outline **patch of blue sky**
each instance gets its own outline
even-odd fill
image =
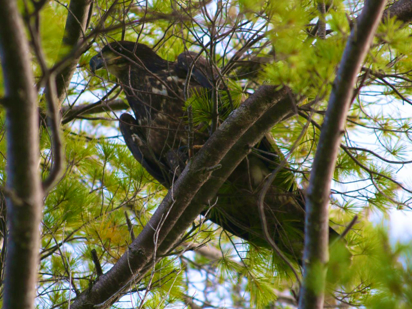
[[[412,161],[412,147],[410,137],[408,132],[402,133],[397,132],[396,135],[384,136],[381,130],[391,124],[395,127],[406,126],[403,130],[407,131],[412,125],[412,106],[408,103],[398,99],[388,100],[388,95],[379,95],[385,90],[384,87],[372,86],[374,87],[368,87],[361,93],[360,98],[364,110],[375,121],[368,121],[367,127],[357,127],[356,130],[349,130],[348,136],[352,146],[366,148],[376,153],[387,160],[394,161]],[[400,201],[404,201],[405,205],[400,205],[397,210],[393,205],[386,216],[381,211],[372,211],[369,219],[377,224],[381,224],[388,228],[392,240],[406,242],[412,240],[412,212],[410,208],[412,204],[410,200],[412,194],[400,188],[396,192],[396,198]],[[390,164],[378,158],[374,157],[373,162],[377,167],[392,170],[395,176],[395,180],[408,189],[412,191],[412,165],[410,162],[405,164]],[[336,188],[350,190],[356,189],[364,184],[358,183],[352,183],[341,185],[335,182],[332,187]],[[387,151],[398,147],[399,151],[393,156]]]

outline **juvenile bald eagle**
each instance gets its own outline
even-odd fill
[[[179,55],[176,62],[167,61],[158,56],[151,48],[139,43],[121,41],[107,44],[99,54],[91,59],[90,64],[92,72],[104,67],[117,78],[137,119],[128,114],[123,114],[120,119],[120,128],[128,147],[135,157],[151,175],[166,187],[170,187],[173,176],[177,168],[183,168],[185,159],[185,148],[188,144],[184,106],[186,95],[192,93],[194,89],[212,89],[217,76],[216,72],[203,57],[191,52],[185,52]],[[279,158],[267,139],[263,139],[257,147],[261,152],[251,154],[237,167],[219,193],[218,205],[212,209],[209,219],[218,224],[226,230],[259,246],[269,247],[263,234],[257,206],[258,195],[266,178]],[[296,261],[301,259],[303,244],[304,219],[305,215],[303,201],[296,186],[293,174],[285,169],[280,173],[266,195],[265,204],[267,222],[273,238],[280,248]],[[207,129],[201,133],[195,132],[195,144],[202,145],[207,138]],[[338,235],[332,230],[333,234]]]
[[[165,186],[169,187],[175,171],[171,171],[176,165],[175,159],[181,159],[180,153],[175,155],[171,151],[176,151],[187,145],[188,134],[184,117],[184,87],[189,69],[192,73],[189,82],[189,89],[204,88],[212,89],[211,72],[207,72],[206,60],[202,57],[196,59],[196,54],[189,52],[182,53],[178,58],[178,62],[170,62],[161,58],[150,48],[143,44],[124,41],[107,44],[99,54],[91,59],[90,66],[92,71],[105,67],[110,73],[116,76],[125,93],[130,106],[135,114],[136,120],[130,114],[123,114],[120,119],[120,127],[126,143],[134,156],[153,177]],[[196,64],[192,67],[194,60]],[[197,142],[202,143],[198,138]]]

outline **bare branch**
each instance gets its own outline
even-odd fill
[[[68,47],[70,51],[77,46],[80,40],[80,38],[85,36],[84,34],[89,15],[89,11],[92,1],[90,0],[71,0],[68,9],[68,16],[66,21],[64,37],[63,36],[62,46],[66,51]],[[63,101],[67,94],[66,92],[72,78],[81,54],[78,54],[72,58],[70,62],[67,62],[65,66],[56,78],[56,92],[59,104]]]
[[[121,99],[117,99],[112,101],[107,102],[99,101],[95,103],[91,104],[85,104],[81,105],[71,108],[65,107],[61,110],[64,117],[61,124],[65,124],[75,119],[80,116],[88,115],[119,110],[124,110],[129,108],[129,105]]]
[[[47,102],[48,120],[51,131],[52,144],[53,164],[49,174],[42,184],[44,193],[46,193],[55,186],[60,179],[64,171],[65,167],[65,153],[63,147],[63,142],[62,135],[60,129],[60,118],[57,105],[57,99],[54,74],[53,73],[48,77],[47,81],[46,98]]]
[[[358,215],[355,215],[354,217],[345,229],[339,236],[339,237],[335,239],[331,245],[332,248],[336,243],[337,243],[343,239],[345,238],[345,237],[348,233],[353,227],[356,223],[358,219]]]
[[[98,277],[100,277],[103,273],[99,259],[99,258],[95,249],[92,249],[91,252],[92,260],[95,266],[96,272]]]
[[[332,90],[314,161],[313,167],[307,192],[305,230],[304,267],[303,286],[300,293],[299,304],[299,309],[314,308],[323,308],[325,279],[328,259],[328,232],[329,228],[328,213],[328,206],[331,182],[340,144],[341,137],[344,132],[346,117],[353,94],[355,83],[363,61],[369,49],[373,37],[382,15],[386,0],[371,0],[366,2],[361,15],[353,29],[347,43]]]
[[[180,221],[190,205],[190,213],[194,218],[203,210],[202,203],[192,203],[199,190],[210,178],[211,172],[205,171],[205,167],[218,165],[235,144],[259,118],[286,96],[288,89],[284,88],[276,92],[274,86],[263,86],[230,115],[227,119],[209,139],[199,152],[187,166],[143,230],[129,247],[128,252],[123,255],[112,269],[98,280],[90,290],[84,293],[73,303],[72,308],[93,308],[93,305],[101,304],[101,308],[107,308],[111,302],[107,301],[119,291],[133,282],[134,277],[141,275],[147,264],[151,266],[153,257],[167,251],[178,239],[187,226],[191,224],[194,220],[186,220],[182,225]],[[180,227],[172,233],[173,238],[167,235],[178,223]],[[160,248],[155,247],[161,245],[168,236],[169,240]],[[214,172],[219,173],[220,169]]]
[[[277,104],[270,109],[241,137],[225,156],[221,163],[221,168],[215,171],[207,182],[201,188],[194,198],[191,204],[181,216],[175,226],[160,247],[159,252],[163,253],[169,251],[179,239],[179,236],[184,233],[199,214],[199,209],[201,210],[215,200],[218,191],[226,180],[245,157],[249,153],[251,148],[262,139],[263,135],[271,129],[274,125],[291,116],[294,115],[294,107],[289,93],[278,91],[276,86],[263,86],[248,100],[268,100],[273,99],[280,100]]]

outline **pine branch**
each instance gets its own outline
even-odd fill
[[[262,86],[236,110],[228,118],[209,139],[199,152],[187,166],[165,198],[159,206],[149,222],[129,247],[129,249],[108,273],[100,277],[90,290],[84,293],[72,304],[72,308],[93,308],[95,304],[100,304],[102,308],[107,308],[111,305],[113,297],[126,287],[135,282],[135,277],[140,276],[153,265],[153,261],[158,260],[157,256],[167,251],[192,222],[203,209],[203,203],[196,203],[195,198],[200,188],[210,179],[211,171],[205,171],[204,167],[215,166],[221,163],[223,158],[227,155],[238,140],[247,133],[251,126],[257,122],[265,113],[278,104],[280,100],[286,96],[288,92],[287,88],[276,91],[277,87],[271,86]],[[189,211],[192,219],[181,222],[181,218]],[[172,237],[168,234],[174,229]],[[163,244],[165,238],[169,239]],[[228,177],[232,171],[228,171]],[[214,171],[218,173],[221,169]]]

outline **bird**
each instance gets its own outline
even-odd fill
[[[194,52],[186,51],[180,54],[175,62],[164,60],[153,49],[142,43],[126,41],[116,41],[108,44],[90,60],[91,71],[95,72],[99,69],[105,69],[116,77],[124,92],[135,117],[127,113],[121,115],[119,125],[126,144],[133,155],[154,179],[169,189],[173,180],[184,167],[188,159],[188,136],[185,102],[188,98],[203,91],[208,99],[219,78],[219,70],[215,68],[202,56]],[[250,154],[239,164],[219,191],[217,205],[210,209],[206,208],[202,214],[228,232],[245,240],[255,247],[271,248],[264,234],[257,204],[259,194],[266,180],[274,169],[284,160],[283,155],[274,142],[266,136],[258,143]],[[301,263],[303,251],[305,213],[303,191],[298,188],[294,174],[288,168],[282,168],[277,174],[264,199],[266,222],[272,238],[280,249],[290,258]],[[194,131],[193,144],[202,146],[210,134],[209,123],[198,123]],[[340,237],[338,233],[330,227],[330,235],[332,239]]]
[[[184,86],[186,82],[187,73],[193,61],[197,64],[191,69],[190,90],[193,91],[212,88],[211,81],[211,72],[207,71],[206,60],[202,57],[196,60],[193,52],[185,52],[179,55],[177,62],[166,61],[159,56],[149,47],[144,44],[126,41],[118,41],[105,46],[100,53],[90,60],[90,67],[93,72],[104,67],[117,78],[124,91],[130,106],[136,118],[129,114],[123,114],[120,118],[120,128],[126,144],[134,156],[151,175],[164,186],[169,187],[173,178],[173,174],[169,172],[177,167],[175,161],[181,161],[179,149],[188,143],[188,134],[185,128],[184,96]],[[197,143],[202,144],[199,136]]]

